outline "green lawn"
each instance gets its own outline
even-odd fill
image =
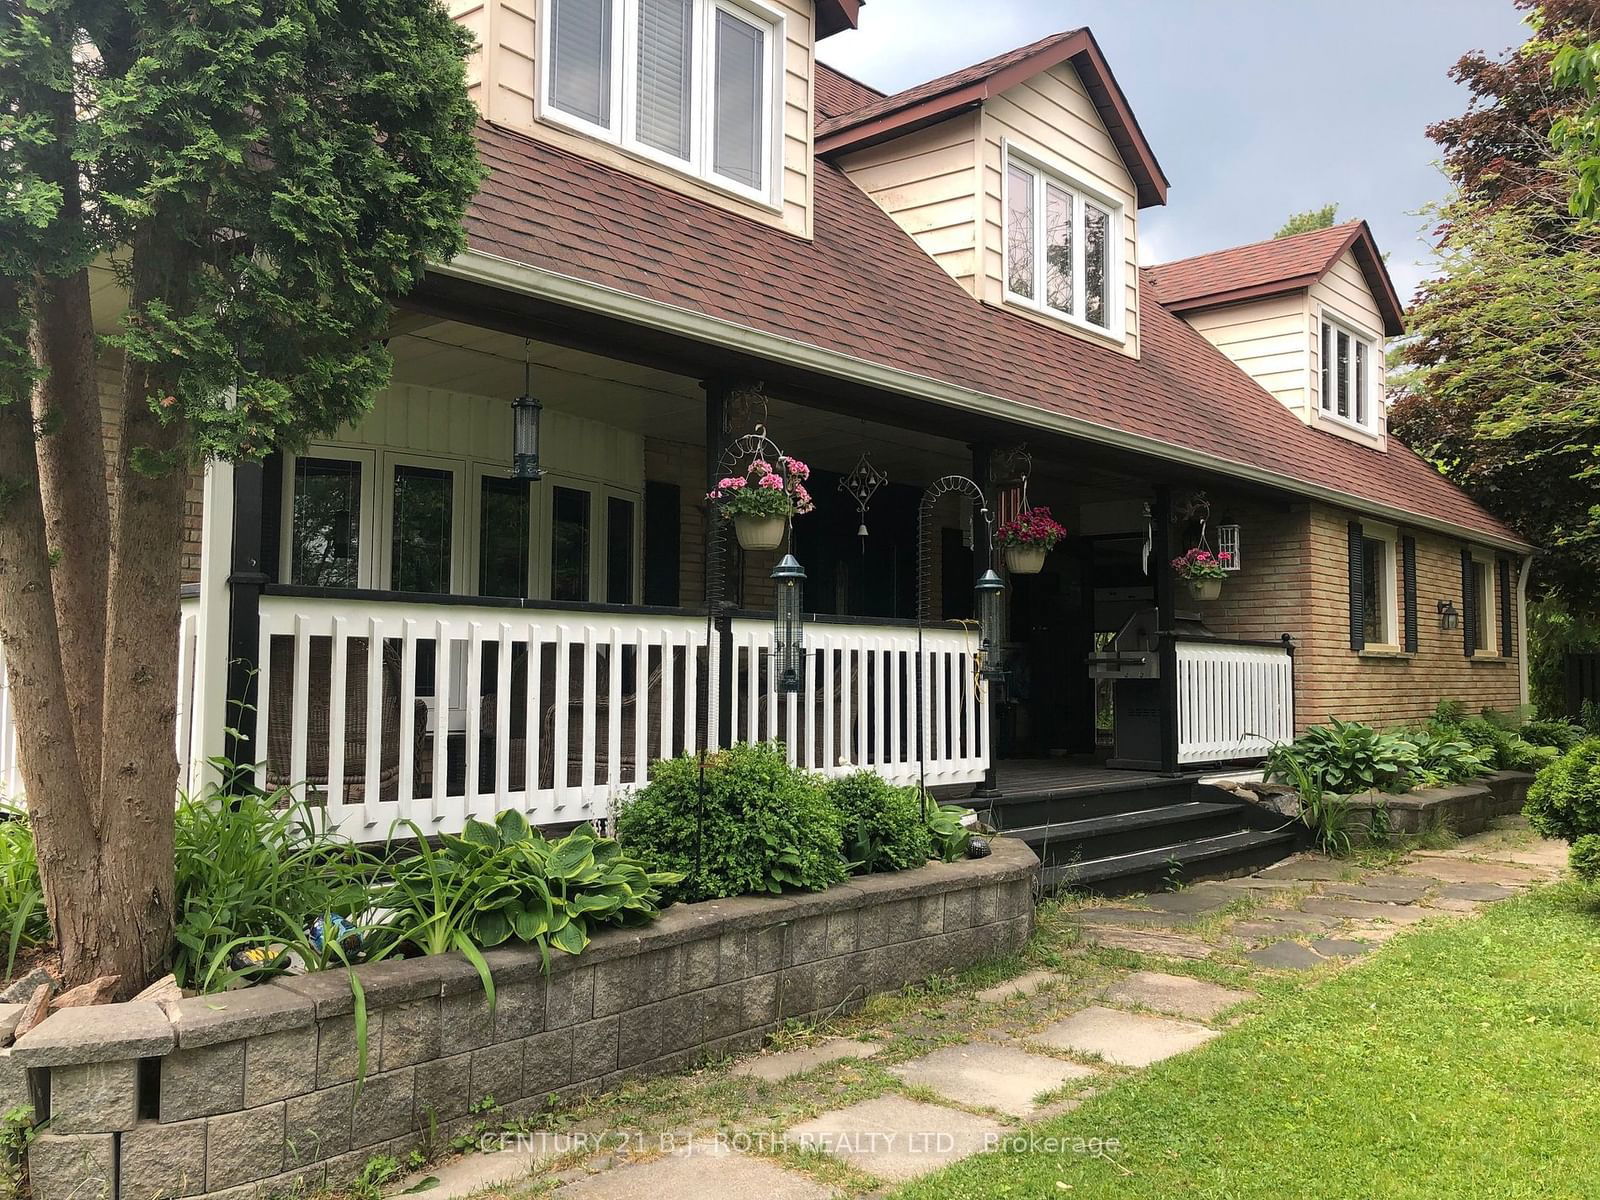
[[[1600,894],[1563,883],[1493,906],[1480,918],[1404,935],[1362,963],[1324,982],[1263,1000],[1258,1016],[1192,1054],[1172,1059],[1104,1092],[1070,1114],[1035,1127],[1040,1138],[1119,1140],[1120,1150],[1105,1156],[1047,1150],[981,1155],[894,1193],[901,1200],[1171,1197],[1480,1200],[1532,1197],[1600,1197]]]

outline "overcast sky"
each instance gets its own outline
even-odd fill
[[[1419,208],[1442,197],[1446,185],[1435,164],[1438,150],[1423,132],[1429,121],[1463,111],[1467,94],[1447,77],[1447,69],[1468,49],[1499,51],[1527,37],[1510,0],[1030,0],[865,0],[859,30],[841,33],[819,44],[820,59],[874,86],[891,92],[1062,30],[1087,24],[1093,31],[1171,183],[1167,205],[1140,213],[1141,252],[1145,262],[1158,262],[1269,237],[1289,214],[1337,200],[1340,220],[1364,216],[1375,232],[1403,301],[1428,272],[1428,247]]]

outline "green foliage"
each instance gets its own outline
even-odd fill
[[[1389,792],[1404,791],[1417,760],[1416,747],[1402,735],[1380,732],[1359,722],[1344,722],[1334,717],[1329,725],[1312,727],[1293,742],[1276,745],[1266,760],[1267,779],[1294,784],[1301,774],[1315,781],[1320,789],[1346,795],[1375,790]]]
[[[923,802],[925,815],[932,840],[935,855],[945,862],[957,861],[965,856],[972,834],[965,821],[971,810],[955,805],[940,805],[931,796],[925,793]]]
[[[1526,722],[1519,731],[1521,737],[1532,745],[1550,747],[1562,753],[1572,748],[1584,735],[1583,727],[1566,720],[1537,718]]]
[[[266,797],[250,794],[185,799],[177,811],[175,841],[176,897],[173,972],[180,986],[201,991],[217,991],[238,981],[273,974],[277,967],[271,960],[258,969],[234,970],[228,961],[236,951],[277,944],[300,953],[310,967],[325,966],[337,960],[337,942],[317,951],[308,943],[307,926],[318,917],[359,914],[367,907],[367,883],[360,855],[348,842],[327,832],[321,810],[282,793]]]
[[[863,770],[827,781],[827,796],[840,812],[844,837],[843,854],[855,874],[901,870],[924,865],[933,854],[932,840],[917,788],[893,786],[873,771]]]
[[[1600,883],[1600,833],[1591,833],[1582,836],[1572,843],[1569,854],[1569,863],[1574,875],[1588,883]]]
[[[25,1172],[28,1150],[38,1132],[32,1107],[16,1106],[0,1114],[0,1200],[22,1200],[30,1194],[25,1184]]]
[[[1570,653],[1600,651],[1600,618],[1560,595],[1545,595],[1529,601],[1527,614],[1528,630],[1528,664],[1530,693],[1535,708],[1540,716],[1553,719],[1567,716],[1566,699],[1566,656]]]
[[[551,946],[571,954],[582,953],[597,925],[647,921],[659,910],[662,888],[680,882],[680,875],[650,871],[638,860],[624,855],[616,840],[599,837],[587,823],[555,842],[543,838],[516,810],[506,810],[492,825],[470,820],[461,835],[443,835],[436,850],[414,824],[405,823],[416,840],[413,852],[397,856],[390,870],[391,883],[379,903],[395,914],[389,923],[395,937],[430,954],[456,949],[475,961],[476,949],[493,947],[513,938],[544,950]]]
[[[0,805],[0,937],[4,937],[5,975],[11,975],[18,954],[49,939],[50,927],[44,904],[31,828],[24,812]]]
[[[1477,750],[1491,770],[1535,771],[1553,759],[1556,752],[1551,747],[1533,744],[1511,729],[1504,718],[1487,714],[1467,717],[1447,723],[1436,720],[1429,727],[1436,735],[1466,742]]]
[[[1310,832],[1316,848],[1333,857],[1345,857],[1353,849],[1348,800],[1345,796],[1327,791],[1324,787],[1319,773],[1300,756],[1291,752],[1289,744],[1279,744],[1269,758],[1269,776],[1294,788],[1299,797],[1299,818]]]
[[[1551,64],[1553,80],[1557,88],[1580,91],[1586,102],[1579,110],[1557,116],[1550,130],[1551,142],[1565,158],[1573,176],[1568,203],[1570,212],[1575,216],[1591,219],[1600,217],[1600,40],[1591,39],[1563,44],[1555,50]]]
[[[823,890],[847,876],[842,854],[843,820],[819,778],[788,765],[782,747],[775,744],[740,744],[708,756],[704,764],[705,796],[701,796],[701,762],[690,754],[653,764],[649,783],[618,806],[616,827],[624,848],[684,877],[674,894],[687,901],[754,893],[776,893],[788,888]]]
[[[1302,233],[1331,227],[1335,223],[1338,203],[1329,203],[1318,208],[1292,214],[1274,235],[1274,239],[1287,237]]]
[[[1464,782],[1493,770],[1493,754],[1476,746],[1465,738],[1454,736],[1448,727],[1429,728],[1402,731],[1399,735],[1413,747],[1416,759],[1410,769],[1408,781],[1411,785],[1432,787]]]
[[[1587,738],[1542,769],[1530,789],[1524,810],[1534,828],[1542,834],[1574,843],[1586,835],[1600,834],[1600,738]]]

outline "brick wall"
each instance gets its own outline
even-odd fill
[[[1353,651],[1349,647],[1348,523],[1359,515],[1320,505],[1302,505],[1291,508],[1237,505],[1222,518],[1240,523],[1243,570],[1227,580],[1221,600],[1203,606],[1205,619],[1214,632],[1239,638],[1272,639],[1287,631],[1295,639],[1296,721],[1300,729],[1337,717],[1386,727],[1427,718],[1441,699],[1462,700],[1472,712],[1487,706],[1509,711],[1520,703],[1518,664],[1499,657],[1499,618],[1490,633],[1491,653],[1466,658],[1461,629],[1441,630],[1435,605],[1444,598],[1463,610],[1460,557],[1462,541],[1403,527],[1397,533],[1416,539],[1418,648],[1415,654]],[[1403,581],[1398,550],[1394,561],[1398,640],[1404,637]],[[1515,578],[1517,563],[1513,563],[1513,649],[1516,643]]]

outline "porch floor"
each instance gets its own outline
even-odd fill
[[[1160,772],[1113,768],[1088,758],[1051,757],[1002,759],[996,765],[997,784],[1002,797],[1025,796],[1036,799],[1061,799],[1142,789],[1153,784],[1164,785],[1199,780],[1200,772],[1192,772],[1169,776]]]

